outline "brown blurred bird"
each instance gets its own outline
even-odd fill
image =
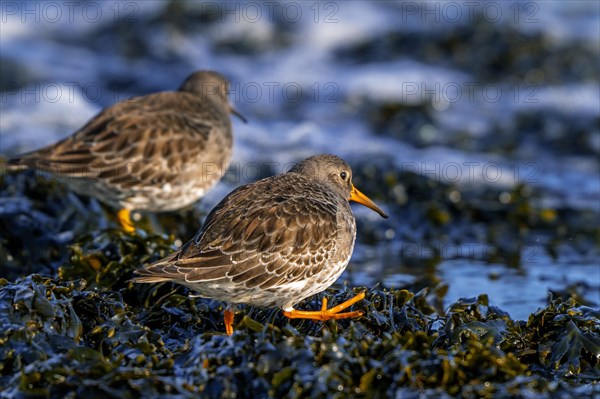
[[[243,117],[234,110],[227,98],[228,82],[221,74],[211,71],[197,71],[190,75],[177,91],[157,93],[128,99],[106,108],[73,135],[57,143],[9,160],[7,164],[7,171],[34,169],[49,172],[68,184],[76,192],[94,197],[119,210],[118,218],[124,229],[130,232],[134,230],[130,217],[131,209],[156,212],[177,210],[195,202],[220,180],[229,163],[232,150],[232,133],[230,113],[236,114],[244,121]]]
[[[139,283],[176,282],[197,291],[198,295],[229,303],[224,319],[227,334],[233,334],[234,304],[242,303],[263,307],[281,307],[286,317],[322,320],[348,318],[363,315],[360,311],[339,313],[364,297],[363,293],[331,309],[327,309],[326,298],[321,311],[300,311],[293,308],[294,304],[327,288],[335,282],[345,269],[351,257],[356,235],[356,224],[348,201],[361,203],[387,218],[385,213],[352,185],[352,170],[344,160],[332,155],[317,155],[300,162],[287,173],[263,179],[236,189],[223,199],[209,214],[202,228],[193,239],[176,252],[145,268],[136,271],[140,276],[132,280]]]

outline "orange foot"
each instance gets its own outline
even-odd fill
[[[128,209],[122,208],[124,209],[119,210],[117,216],[118,219],[123,230],[128,233],[133,233],[135,230],[135,228],[132,221],[131,222],[130,214],[130,210]]]
[[[234,317],[234,313],[231,309],[226,309],[224,312],[224,322],[227,336],[228,335],[232,335],[234,331],[233,326]]]
[[[284,316],[289,318],[306,319],[325,321],[332,319],[341,319],[359,317],[363,315],[363,311],[355,311],[343,313],[338,313],[351,306],[365,297],[365,293],[363,292],[348,300],[341,304],[327,310],[327,298],[323,298],[322,308],[321,311],[302,311],[298,310],[286,311],[283,312]]]

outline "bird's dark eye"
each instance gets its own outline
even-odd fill
[[[341,179],[345,181],[347,179],[348,175],[345,171],[342,171],[340,174]]]

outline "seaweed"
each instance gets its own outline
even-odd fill
[[[95,209],[94,201],[83,202],[53,183],[5,176],[1,190],[32,194],[32,199],[17,213],[8,208],[0,216],[3,223],[3,273],[7,278],[0,279],[0,396],[79,397],[198,397],[388,397],[392,396],[425,397],[483,397],[588,396],[597,393],[600,376],[600,324],[594,285],[580,284],[549,292],[548,304],[524,320],[516,320],[500,308],[491,305],[487,294],[461,299],[444,306],[448,284],[434,274],[443,253],[422,261],[434,271],[398,288],[336,286],[297,305],[302,309],[319,309],[323,295],[337,304],[364,290],[367,298],[354,306],[365,313],[360,319],[320,322],[286,319],[279,310],[238,306],[233,337],[225,336],[222,315],[224,304],[191,296],[187,288],[175,284],[137,285],[130,282],[133,271],[172,252],[177,246],[176,236],[148,232],[147,223],[133,235],[108,227],[110,221],[93,222],[94,212],[78,221],[73,215]],[[566,234],[582,237],[579,246],[589,252],[596,248],[592,238],[598,227],[584,222],[585,214],[537,207],[536,192],[524,186],[514,187],[509,202],[491,209],[488,205],[499,194],[488,188],[477,194],[465,192],[458,203],[447,199],[455,187],[406,173],[399,174],[382,161],[375,168],[357,167],[356,179],[370,191],[369,180],[387,181],[390,192],[380,194],[388,204],[395,204],[392,193],[400,180],[414,201],[393,211],[405,219],[402,228],[390,221],[390,228],[413,240],[419,236],[408,231],[414,223],[429,222],[420,229],[425,242],[434,237],[461,242],[460,237],[474,237],[487,230],[485,238],[498,248],[494,259],[524,267],[513,245],[528,242],[532,231],[550,233],[546,242],[549,249]],[[359,240],[374,245],[383,240],[379,228],[364,222]],[[195,223],[179,223],[176,216],[162,216],[161,224],[185,226],[176,233],[183,237],[192,235]],[[17,223],[25,219],[35,220],[41,233],[27,241],[33,224]],[[46,249],[59,250],[55,256],[47,258]],[[195,219],[194,211],[182,218]],[[5,227],[15,222],[15,231]]]
[[[185,288],[166,284],[146,290],[134,290],[127,281],[106,288],[87,284],[84,279],[68,280],[31,275],[12,282],[0,281],[0,308],[2,323],[0,338],[0,393],[5,396],[20,395],[39,395],[47,397],[98,395],[125,397],[168,395],[190,397],[200,393],[207,397],[262,397],[267,396],[314,397],[358,395],[368,397],[386,397],[409,391],[435,397],[443,393],[467,397],[488,397],[567,392],[573,384],[593,391],[600,375],[600,327],[598,310],[580,305],[573,299],[550,298],[548,306],[531,315],[527,322],[512,320],[506,312],[490,305],[486,295],[462,299],[450,305],[444,315],[436,311],[428,288],[420,291],[377,289],[368,290],[366,299],[357,305],[366,315],[358,320],[321,323],[306,321],[289,321],[276,311],[242,306],[237,316],[236,331],[232,337],[224,336],[219,303],[187,296]],[[325,292],[334,302],[341,302],[363,289],[342,287]],[[299,306],[318,309],[320,295]]]

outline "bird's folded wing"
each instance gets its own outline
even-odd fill
[[[292,196],[288,198],[281,197],[281,202],[266,200],[262,203],[251,195],[253,191],[245,186],[232,193],[212,211],[197,237],[175,254],[139,271],[142,276],[169,277],[164,279],[197,283],[226,279],[234,283],[250,287],[258,286],[265,289],[284,281],[288,283],[305,279],[319,272],[327,263],[334,252],[337,234],[337,210],[334,205],[309,198]]]

